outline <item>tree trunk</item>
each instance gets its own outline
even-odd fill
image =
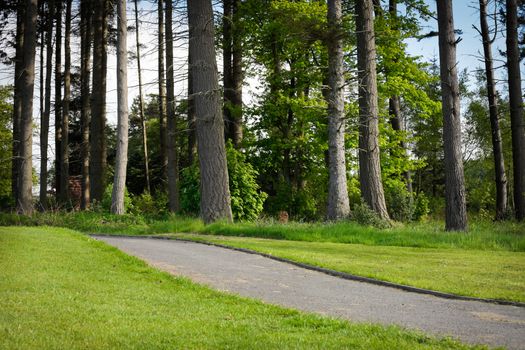
[[[507,180],[505,172],[501,132],[499,124],[498,113],[498,109],[495,84],[492,54],[491,46],[492,42],[490,38],[489,27],[487,21],[487,0],[480,0],[480,23],[482,38],[484,53],[485,68],[487,83],[487,94],[489,105],[489,110],[495,171],[496,195],[496,214],[495,219],[500,220],[504,219],[507,208]]]
[[[224,126],[223,122],[214,43],[214,31],[212,5],[210,0],[187,0],[190,42],[189,43],[190,54],[193,58],[191,67],[193,82],[195,106],[198,150],[201,178],[201,216],[205,223],[209,223],[219,219],[225,219],[232,222],[232,215],[230,203],[230,197],[224,138]]]
[[[195,124],[195,107],[194,96],[193,81],[192,68],[193,62],[192,57],[190,52],[188,55],[188,112],[187,110],[188,116],[188,164],[191,166],[194,162],[197,151],[196,137]]]
[[[93,32],[94,45],[93,60],[93,76],[91,110],[90,135],[90,173],[91,195],[92,199],[101,202],[104,193],[106,182],[106,168],[107,162],[106,157],[107,153],[106,146],[105,126],[106,122],[106,85],[107,63],[107,25],[106,0],[98,0],[94,7]]]
[[[31,215],[33,211],[32,194],[32,125],[34,82],[36,41],[37,9],[38,0],[24,0],[25,8],[23,34],[23,51],[21,70],[21,80],[20,87],[21,101],[20,138],[21,142],[19,151],[21,160],[19,174],[17,210],[19,214]]]
[[[507,59],[509,94],[511,122],[514,180],[514,196],[515,216],[518,221],[523,221],[525,218],[525,124],[523,112],[523,106],[520,69],[518,39],[517,26],[518,28],[517,9],[518,0],[506,0],[506,22],[507,26],[506,33]]]
[[[239,0],[233,0],[232,15],[232,89],[232,107],[233,107],[231,115],[232,119],[231,129],[232,141],[236,149],[240,148],[243,136],[243,123],[242,119],[243,113],[242,88],[243,82],[242,57],[242,47],[240,27],[240,22],[238,16],[238,10]]]
[[[167,172],[168,178],[168,194],[170,211],[175,212],[180,211],[179,186],[179,178],[178,153],[176,144],[177,130],[177,116],[175,112],[174,81],[173,52],[172,4],[172,0],[167,0],[166,5],[165,34],[166,32],[166,57],[167,99],[167,142],[168,164]]]
[[[71,12],[72,0],[67,0],[66,4],[65,31],[64,47],[65,51],[64,91],[63,111],[61,125],[61,147],[60,154],[61,158],[60,163],[61,167],[60,171],[61,175],[60,179],[61,181],[59,196],[60,202],[63,204],[67,203],[69,199],[69,121],[71,86],[71,50],[70,46],[71,26]]]
[[[45,210],[48,204],[47,199],[48,161],[48,148],[49,122],[51,106],[51,85],[52,67],[53,45],[52,43],[55,12],[55,0],[50,0],[48,4],[46,40],[46,67],[45,90],[44,112],[41,119],[40,142],[40,184],[39,201],[41,209]]]
[[[144,112],[144,104],[142,87],[141,61],[140,50],[139,29],[138,10],[138,6],[137,4],[138,0],[134,0],[135,11],[136,41],[136,47],[137,63],[138,73],[139,95],[139,111],[141,123],[143,148],[143,152],[145,173],[146,187],[147,193],[151,193],[151,189],[149,173],[149,161],[147,141],[147,133],[145,117]]]
[[[40,68],[39,77],[39,99],[40,119],[41,133],[42,131],[43,120],[45,119],[45,57],[44,53],[46,45],[45,44],[45,37],[47,33],[47,25],[43,24],[39,28],[40,46],[40,50],[39,57],[40,61],[39,70]],[[39,11],[38,16],[44,18],[46,11],[46,5],[44,1],[39,1]],[[49,117],[47,120],[49,124]],[[41,165],[42,163],[42,156],[41,158]],[[15,161],[13,158],[13,162]],[[40,195],[39,198],[40,201]]]
[[[117,104],[118,114],[117,137],[117,145],[115,165],[114,181],[112,195],[111,213],[121,215],[125,213],[124,198],[126,187],[126,176],[128,149],[128,131],[129,127],[128,114],[128,98],[127,75],[127,25],[126,0],[118,0],[117,5]]]
[[[330,35],[327,41],[329,61],[328,66],[328,79],[329,89],[327,101],[328,105],[328,118],[329,124],[328,128],[329,156],[329,179],[328,198],[327,219],[332,220],[342,219],[348,216],[350,211],[347,184],[345,150],[345,128],[344,95],[343,49],[342,34],[342,17],[341,0],[328,0],[328,20]]]
[[[91,34],[91,5],[90,0],[81,0],[81,22],[80,26],[81,36],[81,135],[82,139],[81,146],[82,171],[81,190],[81,209],[85,209],[89,208],[90,200],[90,179],[89,175],[90,153],[90,149],[89,128],[91,116],[90,97],[90,59],[92,35]]]
[[[61,162],[62,157],[61,153],[62,147],[62,1],[60,0],[56,2],[56,22],[55,45],[56,45],[55,52],[56,52],[55,59],[55,185],[57,201],[60,201],[59,195],[61,192],[61,178],[62,176],[61,171],[62,167]]]
[[[20,145],[22,140],[20,133],[21,124],[22,100],[23,82],[22,78],[24,34],[25,18],[25,3],[21,0],[17,7],[17,24],[15,42],[16,47],[15,66],[14,96],[13,99],[13,130],[12,165],[11,173],[12,177],[11,189],[14,202],[16,207],[18,207],[19,181],[19,177],[21,164],[20,153]]]
[[[223,115],[225,126],[225,138],[231,140],[233,139],[231,132],[232,131],[231,124],[233,123],[232,116],[233,83],[232,78],[232,10],[233,0],[223,0],[223,43],[222,41],[223,54]]]
[[[371,0],[365,0],[356,2],[356,16],[358,63],[359,97],[359,118],[360,122],[359,133],[359,157],[361,194],[366,202],[382,219],[389,220],[389,216],[387,211],[381,177],[378,117],[378,99],[376,75],[376,55],[373,20],[373,5]]]
[[[459,88],[456,65],[456,41],[454,32],[452,0],[439,0],[437,4],[439,36],[440,67],[442,102],[444,151],[445,173],[446,228],[447,231],[465,231],[467,227],[466,198],[464,180],[464,176],[461,146],[461,133]]]
[[[164,64],[165,66],[164,57],[164,17],[163,4],[164,0],[158,0],[158,72],[159,94],[158,98],[159,114],[160,148],[162,179],[166,181],[167,175],[167,165],[168,161],[167,156],[166,143],[167,139],[166,134],[166,127],[167,123],[166,116],[166,96],[165,77]]]

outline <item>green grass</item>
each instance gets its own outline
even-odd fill
[[[109,349],[206,348],[255,349],[286,348],[339,349],[344,348],[367,349],[465,349],[470,347],[448,339],[438,340],[419,333],[405,331],[397,327],[384,327],[367,324],[355,324],[299,312],[225,294],[192,283],[186,279],[176,278],[149,267],[144,263],[102,243],[68,229],[41,227],[0,227],[0,349]]]
[[[72,213],[55,213],[35,214],[32,218],[9,214],[0,214],[0,225],[46,225],[67,227],[85,232],[98,233],[136,235],[185,232],[265,238],[296,241],[315,242],[349,243],[373,246],[388,246],[434,248],[452,248],[525,252],[525,223],[507,222],[496,223],[480,220],[471,220],[469,232],[444,232],[444,223],[437,221],[401,225],[387,229],[379,229],[360,225],[353,222],[331,223],[294,223],[282,224],[266,221],[251,223],[216,223],[206,226],[198,219],[176,216],[168,216],[161,218],[151,218],[134,215],[117,216],[92,212],[74,212]]]
[[[467,296],[525,302],[525,253],[519,252],[432,248],[399,247],[391,246],[370,246],[359,244],[348,244],[324,242],[304,242],[235,237],[226,237],[180,234],[174,235],[174,237],[211,242],[241,248],[246,248],[299,262],[372,278],[428,289]]]

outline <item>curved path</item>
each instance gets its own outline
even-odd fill
[[[416,329],[439,336],[451,336],[472,344],[487,344],[491,346],[504,346],[510,349],[525,349],[525,307],[501,305],[472,301],[449,300],[429,295],[413,293],[382,286],[342,279],[252,254],[196,243],[148,238],[92,236],[144,260],[151,265],[176,275],[181,275],[220,290],[258,299],[275,304],[353,321],[386,324],[395,324],[412,329]]]

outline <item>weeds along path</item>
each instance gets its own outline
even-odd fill
[[[403,291],[387,287],[342,279],[277,261],[260,256],[197,243],[132,237],[109,237],[94,237],[142,259],[154,266],[173,274],[184,276],[217,289],[275,304],[353,321],[378,323],[386,325],[395,324],[411,329],[418,329],[437,336],[450,336],[471,344],[486,344],[492,346],[504,346],[510,349],[525,349],[525,307],[500,305],[471,301],[452,300]]]

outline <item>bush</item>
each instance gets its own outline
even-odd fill
[[[413,217],[414,209],[414,203],[412,195],[406,188],[404,183],[401,182],[395,186],[387,187],[385,189],[385,198],[389,214],[392,219],[396,221],[405,222],[411,221]]]
[[[106,188],[101,202],[101,206],[104,211],[109,212],[111,208],[113,184],[109,184]],[[128,213],[133,207],[132,200],[127,190],[127,188],[125,188],[124,197],[124,205],[125,213]]]
[[[133,198],[133,212],[139,214],[154,215],[158,215],[160,211],[156,204],[154,198],[149,192],[145,192]]]
[[[245,220],[250,221],[258,218],[263,209],[263,204],[268,195],[264,192],[260,191],[256,178],[258,174],[251,164],[247,163],[243,154],[228,143],[227,148],[227,157],[232,213],[235,220]],[[180,190],[181,208],[184,213],[189,214],[198,215],[200,210],[200,174],[198,166],[195,164],[182,170],[180,185]]]
[[[380,218],[377,213],[370,208],[366,203],[362,202],[353,208],[351,216],[353,220],[362,225],[368,226],[372,226],[378,228],[386,228],[390,227],[390,223],[387,221]]]
[[[413,213],[412,218],[414,221],[420,221],[426,218],[427,216],[430,212],[429,201],[426,196],[423,192],[422,192],[417,195],[417,196],[415,200],[414,209]]]

